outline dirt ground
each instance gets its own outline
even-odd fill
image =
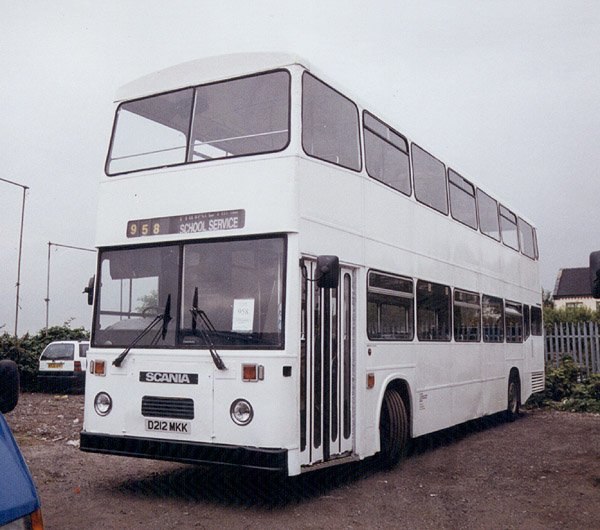
[[[371,461],[307,474],[280,482],[268,473],[245,472],[84,453],[78,450],[78,438],[83,419],[83,396],[24,393],[15,411],[6,416],[22,449],[40,493],[45,526],[49,529],[200,528],[507,528],[547,529],[558,528],[589,529],[600,528],[600,415],[563,413],[539,410],[525,412],[515,423],[505,423],[496,418],[476,421],[417,441],[411,455],[393,471],[382,471]]]

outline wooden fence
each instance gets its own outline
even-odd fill
[[[557,323],[551,328],[545,330],[545,350],[546,362],[557,366],[563,356],[568,355],[572,357],[588,375],[592,373],[600,373],[600,325],[592,322],[574,323]]]

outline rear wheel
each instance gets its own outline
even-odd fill
[[[509,381],[508,388],[508,392],[507,407],[506,416],[508,421],[512,422],[516,420],[519,414],[520,410],[520,384],[518,376],[512,375]]]
[[[405,405],[398,391],[394,389],[388,389],[384,396],[382,407],[380,423],[380,462],[385,468],[390,468],[396,465],[406,453],[408,438],[408,419]]]

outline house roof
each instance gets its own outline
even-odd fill
[[[557,278],[553,295],[555,299],[560,298],[585,297],[591,297],[591,289],[589,267],[583,268],[570,268],[560,269]]]

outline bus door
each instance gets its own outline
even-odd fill
[[[313,280],[315,276],[315,261],[306,259],[301,262],[301,282],[302,287],[301,308],[300,419],[300,443],[303,464],[312,464],[351,454],[353,449],[353,379],[352,375],[354,339],[353,312],[353,295],[354,275],[352,269],[341,267],[339,287],[335,289],[319,289]]]

